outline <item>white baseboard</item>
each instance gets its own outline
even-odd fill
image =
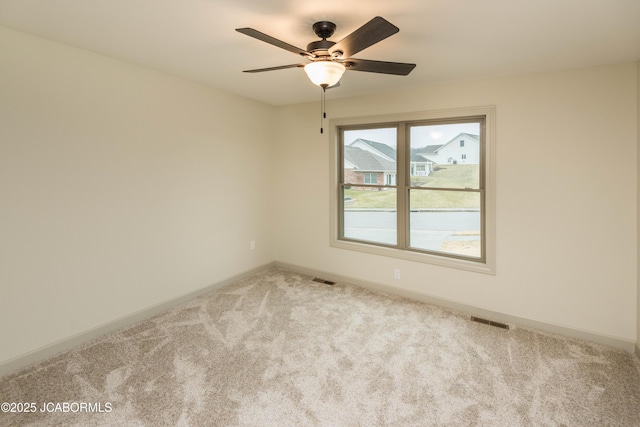
[[[16,372],[30,365],[46,359],[60,353],[81,345],[105,335],[154,316],[199,296],[216,290],[226,286],[236,281],[255,274],[268,268],[274,267],[275,263],[270,263],[257,267],[196,291],[185,294],[122,317],[53,343],[8,360],[0,364],[0,377]]]
[[[287,263],[275,262],[276,266],[296,272],[334,281],[352,284],[363,288],[403,297],[413,300],[435,305],[471,315],[509,324],[518,327],[526,328],[592,342],[624,350],[633,354],[635,349],[636,354],[640,357],[640,347],[633,341],[617,337],[562,326],[502,313],[428,295],[414,291],[340,275],[330,273]]]

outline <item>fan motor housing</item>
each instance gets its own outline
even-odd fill
[[[336,28],[336,24],[329,21],[321,21],[314,23],[312,27],[315,34],[323,40],[313,41],[307,45],[307,51],[319,57],[329,56],[328,50],[337,43],[328,40],[326,39],[332,36]]]
[[[334,45],[337,44],[334,42],[323,39],[323,40],[316,41],[312,42],[307,45],[307,51],[312,53],[316,53],[320,51],[325,51],[325,52]]]

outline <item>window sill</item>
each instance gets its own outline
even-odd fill
[[[332,239],[330,243],[331,247],[361,252],[369,254],[396,258],[416,262],[420,262],[445,267],[465,270],[485,274],[495,275],[495,264],[489,260],[484,262],[471,261],[463,259],[453,258],[418,252],[374,245],[358,242],[353,242],[345,240]]]

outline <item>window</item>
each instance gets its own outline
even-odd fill
[[[386,175],[386,184],[391,185],[395,185],[396,181],[396,177],[395,174],[390,174]]]
[[[364,183],[367,184],[377,184],[377,174],[375,173],[365,173],[364,176]]]
[[[459,145],[461,148],[465,146],[465,144],[464,146],[465,142],[464,140],[460,140],[460,145]]]
[[[495,217],[493,155],[494,107],[474,108],[350,120],[332,120],[331,125],[335,138],[332,156],[334,192],[332,196],[332,246],[493,274],[495,270]],[[396,179],[373,179],[357,180],[358,170],[371,170],[374,166],[379,173]],[[450,159],[455,155],[466,161],[459,163]],[[465,154],[458,153],[461,146],[465,146]]]

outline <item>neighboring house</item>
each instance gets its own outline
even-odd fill
[[[353,182],[378,185],[396,185],[396,152],[395,148],[385,144],[369,140],[358,138],[346,147],[345,145],[345,178],[353,179]],[[347,160],[348,156],[352,161],[350,170],[347,166]],[[350,176],[347,174],[354,174]]]
[[[348,146],[359,148],[385,158],[386,160],[396,162],[396,152],[395,148],[385,144],[360,138],[358,138]]]
[[[388,145],[373,141],[359,138],[345,147],[345,178],[355,183],[379,185],[396,185],[396,149]],[[428,146],[411,150],[410,170],[411,176],[428,176],[433,172],[435,164],[479,164],[479,136],[467,133],[461,133],[445,144]]]
[[[413,176],[426,176],[430,175],[434,168],[433,169],[434,162],[423,155],[423,148],[419,149],[412,149],[410,163],[410,174]]]
[[[350,145],[344,147],[344,166],[345,182],[356,184],[389,185],[395,185],[396,181],[396,164],[395,160],[390,160],[385,156],[379,154],[371,150],[367,150]]]
[[[396,185],[396,149],[388,145],[374,141],[358,138],[350,144],[345,147],[345,179],[351,180],[351,182],[378,185]],[[425,156],[422,149],[411,150],[411,175],[418,176],[429,176],[433,170],[434,162]]]
[[[461,133],[445,144],[441,145],[433,145],[427,146],[421,151],[419,155],[437,164],[479,164],[480,149],[479,148],[479,136],[466,133]]]

